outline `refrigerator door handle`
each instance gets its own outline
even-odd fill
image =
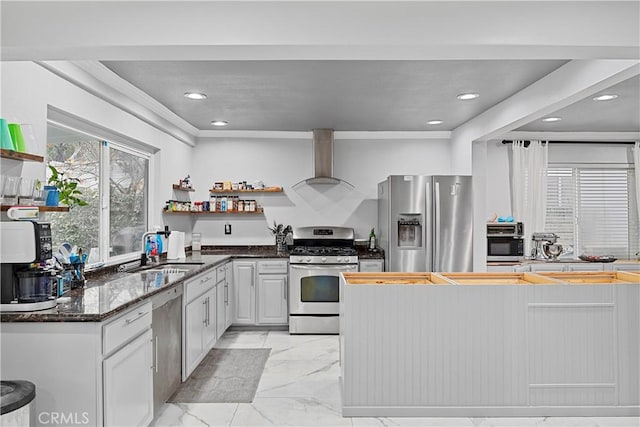
[[[434,207],[435,239],[435,245],[433,257],[433,271],[437,272],[440,271],[440,260],[441,256],[440,251],[441,226],[440,203],[440,187],[439,182],[436,181],[434,184]]]

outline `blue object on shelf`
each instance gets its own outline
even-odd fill
[[[59,199],[60,193],[58,189],[54,186],[45,186],[46,194],[46,198],[45,205],[48,206],[58,206],[59,204]]]
[[[509,216],[505,217],[500,216],[497,218],[497,222],[514,222],[514,220],[513,216]]]

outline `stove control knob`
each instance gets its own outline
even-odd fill
[[[303,262],[303,258],[301,257],[300,257],[296,260],[299,262]]]
[[[338,257],[336,258],[336,262],[342,262],[342,258]]]
[[[309,262],[307,263],[311,262],[311,258],[309,257],[308,257],[306,258],[306,262]]]
[[[326,264],[327,258],[326,257],[322,257],[321,260],[321,262],[325,262]]]

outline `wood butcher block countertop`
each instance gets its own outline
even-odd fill
[[[640,284],[640,273],[620,272],[549,272],[533,273],[525,272],[503,273],[481,272],[442,272],[438,273],[426,272],[387,272],[343,273],[344,278],[347,285],[474,285],[572,285],[581,284],[585,285],[614,284]]]
[[[636,273],[617,271],[619,272],[540,272],[539,274],[542,276],[548,277],[573,284],[640,284],[640,274]]]
[[[347,284],[352,285],[448,285],[451,283],[434,273],[410,273],[377,272],[373,273],[343,273]]]

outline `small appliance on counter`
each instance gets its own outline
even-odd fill
[[[0,311],[30,311],[41,310],[55,307],[58,299],[53,295],[57,280],[56,271],[42,268],[41,263],[51,259],[52,255],[51,223],[43,223],[31,221],[0,221],[1,255],[1,298]]]
[[[492,222],[486,224],[487,246],[487,262],[501,262],[522,261],[524,258],[524,226],[522,222]]]
[[[563,252],[563,246],[557,243],[559,237],[556,233],[540,232],[536,232],[532,234],[532,249],[531,258],[535,260],[539,260],[556,261],[559,255]]]

